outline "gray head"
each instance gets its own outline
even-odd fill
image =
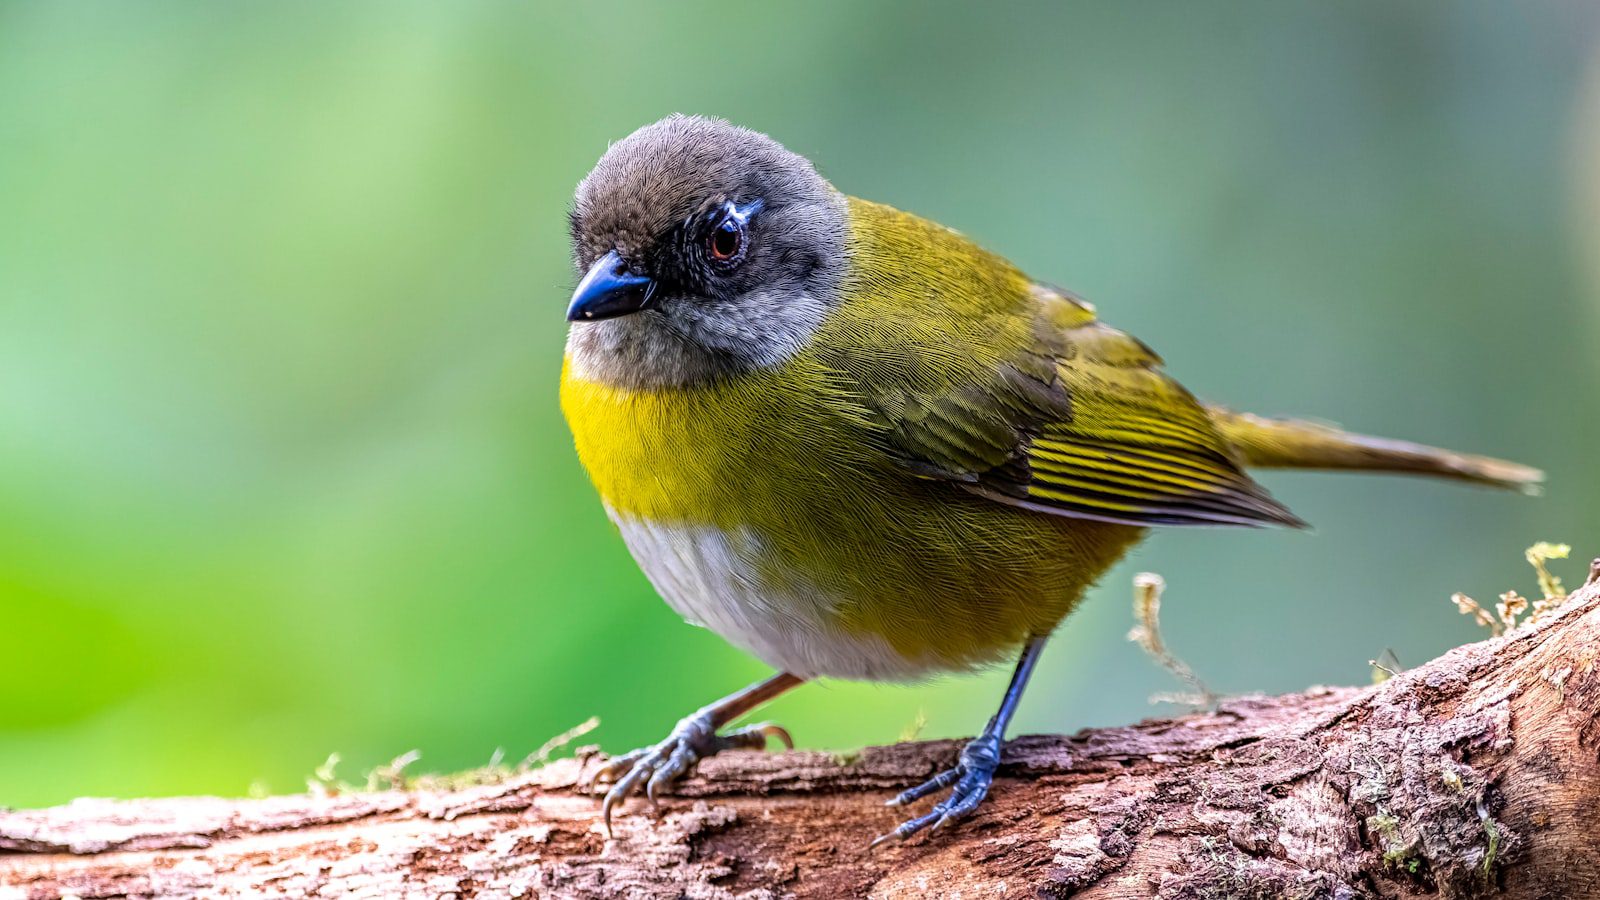
[[[845,201],[805,160],[766,136],[716,119],[675,115],[642,128],[611,147],[577,189],[571,224],[574,259],[582,278],[571,301],[568,351],[576,375],[632,387],[691,384],[779,363],[802,347],[834,304],[844,265]]]

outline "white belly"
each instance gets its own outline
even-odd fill
[[[761,539],[748,530],[728,531],[717,528],[659,524],[623,518],[608,510],[637,562],[664,600],[690,623],[706,627],[775,668],[806,678],[823,676],[864,680],[906,680],[924,676],[937,667],[931,661],[905,658],[878,635],[844,633],[837,624],[840,599],[818,591],[775,593],[762,586],[755,561],[761,557]]]

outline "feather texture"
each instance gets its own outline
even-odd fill
[[[978,496],[1049,514],[1134,525],[1304,525],[1244,472],[1204,406],[1160,369],[1161,359],[1136,339],[1098,322],[1091,306],[1064,291],[1029,281],[1003,260],[985,254],[955,233],[893,209],[852,200],[854,282],[846,286],[852,329],[821,349],[880,422],[885,451],[922,476],[957,481]],[[916,332],[913,316],[945,321],[955,306],[959,325],[935,341],[885,341],[873,332],[886,328]],[[954,261],[977,257],[980,264],[884,278],[915,259]],[[871,353],[861,353],[862,341],[877,344]]]

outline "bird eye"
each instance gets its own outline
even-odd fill
[[[747,251],[749,242],[748,230],[750,217],[762,208],[762,203],[758,198],[740,207],[729,201],[713,213],[712,226],[705,238],[705,253],[712,265],[725,272],[730,271],[741,263]]]
[[[722,263],[731,263],[742,253],[744,242],[744,226],[732,216],[723,219],[711,233],[708,240],[709,251],[713,260]]]

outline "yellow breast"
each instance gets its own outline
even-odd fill
[[[771,507],[783,494],[804,489],[795,481],[817,476],[815,459],[825,459],[829,448],[817,446],[823,435],[837,434],[843,421],[819,405],[821,386],[809,366],[783,366],[778,372],[756,373],[703,385],[642,389],[609,385],[580,377],[571,358],[564,365],[561,393],[562,407],[574,435],[577,452],[605,503],[618,515],[657,522],[734,527],[770,518]],[[794,452],[802,441],[817,455]]]

